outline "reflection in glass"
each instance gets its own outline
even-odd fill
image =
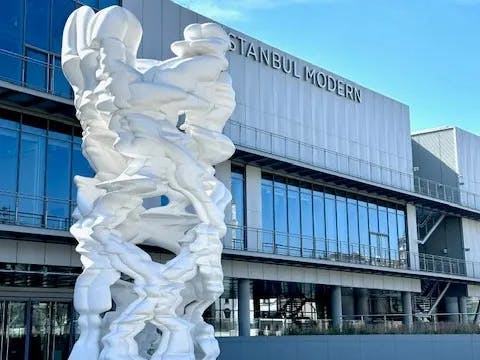
[[[29,354],[32,359],[34,358],[44,360],[49,360],[49,335],[51,331],[50,329],[51,309],[51,303],[47,302],[32,303],[32,319]]]
[[[21,57],[13,54],[22,54],[23,50],[23,35],[24,13],[23,9],[24,7],[23,1],[3,1],[0,13],[0,22],[1,26],[0,37],[1,48],[0,53],[0,79],[20,84],[21,78],[22,62]]]
[[[70,151],[71,147],[70,136],[64,135],[67,141],[56,139],[51,136],[48,140],[47,151],[46,193],[48,199],[46,216],[49,228],[54,228],[63,229],[69,226],[70,210],[69,198],[70,196],[70,178],[71,174],[70,163],[71,155]]]
[[[398,247],[398,230],[397,223],[396,210],[389,207],[388,212],[388,223],[389,239],[390,259],[393,260],[399,260]]]
[[[360,242],[360,253],[362,262],[369,263],[370,259],[370,243],[369,238],[370,240],[369,227],[369,221],[367,203],[362,201],[358,201],[359,236]]]
[[[300,192],[301,214],[301,223],[302,245],[302,255],[308,257],[312,257],[314,248],[313,239],[313,216],[312,191],[309,189],[301,188]]]
[[[333,194],[329,194],[325,193],[325,208],[326,230],[327,252],[327,256],[334,255],[338,252],[337,235],[336,212],[336,208],[335,197]]]
[[[18,123],[2,119],[0,119],[0,162],[3,169],[8,169],[8,171],[4,171],[0,179],[0,221],[10,222],[14,221],[15,211],[15,196],[17,185],[18,148],[19,136],[18,127]]]
[[[26,53],[27,59],[25,66],[26,69],[25,74],[25,80],[28,86],[35,89],[45,91],[47,90],[47,84],[48,64],[47,66],[48,59],[47,54],[36,50],[27,48]]]
[[[338,245],[339,251],[343,254],[349,254],[348,232],[347,215],[346,201],[345,197],[340,196],[336,196],[337,225],[337,235]]]
[[[388,251],[388,228],[387,209],[383,206],[379,206],[378,208],[379,234],[379,238],[378,247],[379,257],[383,259],[388,259],[389,256]]]
[[[263,251],[269,253],[273,252],[273,248],[274,238],[273,234],[274,230],[273,197],[273,185],[271,180],[262,179],[262,222],[263,230],[262,235]]]
[[[9,302],[7,306],[6,327],[6,336],[5,343],[7,358],[9,360],[24,360],[25,354],[25,332],[26,310],[26,303],[22,302]]]
[[[326,241],[325,217],[324,196],[323,192],[317,191],[315,190],[313,193],[313,200],[314,222],[314,229],[315,243],[316,257],[326,257]]]
[[[44,205],[43,197],[44,193],[45,169],[45,149],[46,143],[44,130],[35,128],[28,126],[22,126],[23,133],[21,139],[20,170],[19,191],[22,195],[19,202],[19,222],[26,225],[41,226],[43,221]]]
[[[233,236],[234,236],[234,240],[233,238],[235,248],[244,249],[245,245],[244,230],[244,216],[245,218],[244,207],[245,197],[244,190],[245,192],[244,175],[242,169],[232,169],[231,182],[232,201],[231,204],[231,223],[235,228]]]
[[[358,216],[357,201],[353,199],[347,199],[348,224],[348,228],[349,248],[351,254],[359,254],[359,233]]]
[[[277,253],[284,254],[288,254],[287,225],[287,203],[286,186],[284,183],[274,182],[274,207],[275,235],[275,249]]]
[[[288,231],[289,239],[288,237],[289,255],[301,256],[300,225],[300,210],[299,187],[292,185],[287,185],[288,208]]]

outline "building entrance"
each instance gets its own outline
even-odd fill
[[[73,341],[73,323],[74,313],[71,301],[50,301],[31,299],[26,299],[16,300],[0,300],[0,358],[6,360],[25,360],[29,359],[42,360],[67,360]]]

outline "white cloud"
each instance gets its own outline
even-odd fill
[[[269,9],[305,3],[335,1],[333,0],[173,0],[177,3],[201,14],[220,21],[225,20],[241,20],[246,18],[251,11]]]

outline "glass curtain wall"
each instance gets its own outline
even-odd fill
[[[363,197],[330,188],[264,173],[262,179],[263,239],[264,251],[287,255],[320,258],[341,261],[365,263],[384,266],[406,266],[405,262],[406,238],[405,211],[403,206]]]
[[[119,5],[121,0],[13,0],[2,2],[2,10],[0,14],[0,61],[0,79],[29,87],[36,90],[47,92],[66,98],[72,97],[71,89],[62,72],[60,63],[61,43],[64,24],[72,11],[83,5],[87,5],[97,10],[113,5]]]
[[[0,222],[21,225],[64,230],[68,229],[71,224],[71,215],[76,198],[76,187],[73,183],[73,175],[93,176],[93,171],[81,153],[81,141],[79,128],[45,119],[10,112],[2,111],[0,115],[0,157],[3,169],[8,169],[0,179]]]
[[[245,173],[243,167],[232,165],[231,172],[231,191],[232,195],[231,210],[232,240],[233,249],[246,249],[245,222]]]

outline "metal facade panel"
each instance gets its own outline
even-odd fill
[[[294,76],[294,71],[286,72],[246,56],[246,51],[241,55],[237,49],[229,54],[230,70],[237,96],[237,108],[232,116],[234,122],[251,126],[270,133],[258,136],[270,144],[268,150],[281,156],[280,149],[290,157],[309,152],[317,161],[315,165],[327,164],[331,170],[364,176],[368,179],[391,185],[404,184],[404,188],[410,185],[409,178],[412,174],[409,111],[407,106],[372,91],[321,68],[313,65],[233,30],[225,29],[246,39],[245,47],[251,43],[256,48],[268,49],[270,55],[274,52],[296,64],[298,78]],[[186,23],[195,19],[200,22],[209,20],[166,0],[139,0],[135,5],[142,3],[143,15],[140,19],[144,25],[143,57],[162,59],[166,51],[162,49],[172,41],[178,39]],[[317,70],[360,89],[362,98],[360,103],[321,88],[306,79],[304,67]],[[255,130],[241,130],[242,141],[254,141],[246,138],[254,135]],[[334,152],[328,154],[319,148],[313,155],[307,146],[314,146]],[[129,8],[130,0],[124,3]],[[298,145],[295,141],[306,145]],[[402,176],[398,172],[408,174]]]
[[[455,129],[456,134],[457,158],[458,165],[457,163],[458,174],[461,175],[461,179],[464,185],[461,186],[462,189],[473,193],[480,194],[480,137],[476,135],[458,128]]]

